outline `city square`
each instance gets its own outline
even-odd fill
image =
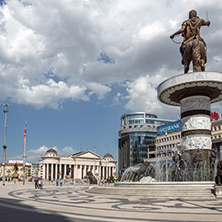
[[[2,221],[47,221],[51,220],[56,222],[59,221],[81,222],[106,221],[117,221],[121,222],[136,221],[148,221],[159,222],[163,221],[170,222],[181,222],[185,221],[196,222],[200,221],[213,222],[221,221],[222,211],[222,199],[216,199],[214,196],[206,198],[150,198],[146,195],[140,196],[106,195],[86,193],[90,185],[72,185],[66,184],[61,187],[54,184],[56,183],[44,183],[43,189],[34,189],[34,183],[29,182],[24,185],[20,182],[15,184],[11,182],[4,187],[0,189],[0,212]]]
[[[165,0],[161,3],[148,1],[87,1],[54,0],[24,1],[16,1],[0,0],[0,55],[0,100],[4,115],[0,120],[2,124],[3,152],[0,162],[0,220],[8,222],[12,221],[95,222],[99,221],[132,222],[150,221],[155,222],[218,222],[222,220],[222,56],[220,49],[222,36],[220,31],[222,3],[218,0],[208,1],[189,0],[180,2]]]

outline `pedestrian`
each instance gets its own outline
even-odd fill
[[[60,185],[61,187],[63,182],[61,178],[60,183]]]
[[[35,189],[39,188],[38,187],[38,179],[36,179],[35,182]]]
[[[59,183],[59,179],[57,177],[56,181],[56,185],[57,187]]]
[[[43,188],[42,180],[39,180],[38,183],[39,188]]]

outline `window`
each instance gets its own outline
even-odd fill
[[[221,130],[221,126],[218,126],[218,130]]]
[[[144,118],[144,115],[142,114],[136,114],[132,115],[127,116],[129,117],[127,118],[132,119]]]

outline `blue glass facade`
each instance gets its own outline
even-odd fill
[[[118,162],[119,170],[121,171],[130,166],[138,164],[143,163],[147,156],[147,151],[148,147],[152,149],[155,143],[155,138],[157,135],[157,127],[169,123],[173,121],[160,119],[155,115],[152,114],[141,112],[138,113],[124,114],[121,118],[121,128],[119,131],[119,139]]]
[[[147,150],[148,146],[155,143],[155,141],[156,133],[153,133],[146,132],[142,133],[130,133],[132,144],[132,150],[131,161],[132,165],[136,165],[137,164],[142,163],[145,161],[143,160],[147,158]]]

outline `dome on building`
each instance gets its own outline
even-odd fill
[[[57,151],[52,148],[50,148],[50,149],[46,151],[45,156],[57,156],[58,155]]]
[[[109,160],[112,159],[113,161],[114,157],[109,153],[108,153],[104,155],[103,159]]]

